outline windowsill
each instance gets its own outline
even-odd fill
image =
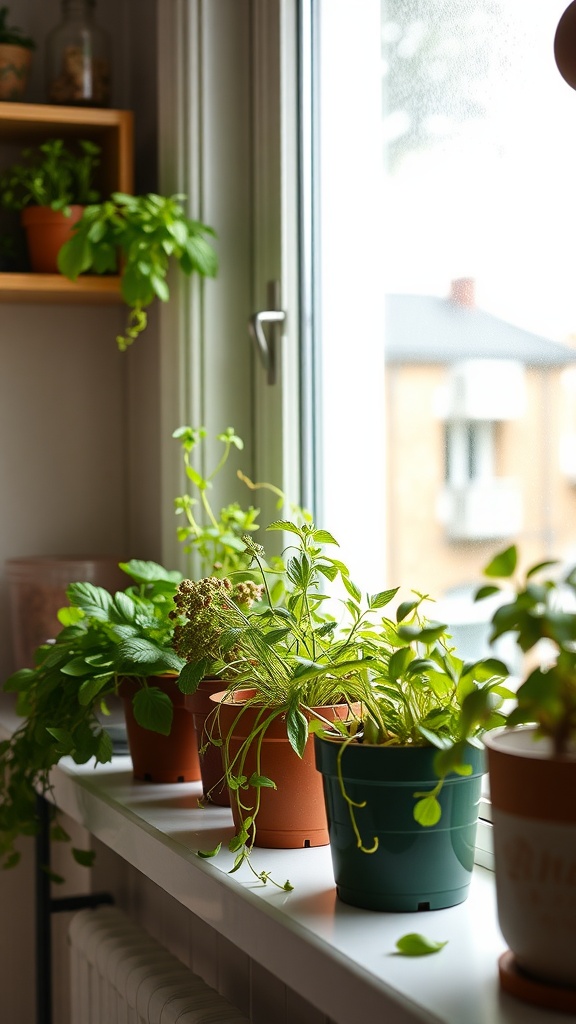
[[[561,1015],[534,1009],[499,992],[496,960],[505,947],[496,919],[493,873],[477,865],[468,901],[448,910],[407,915],[366,912],[343,904],[336,898],[329,847],[295,851],[255,850],[252,858],[257,871],[268,870],[282,883],[288,877],[295,887],[290,894],[255,881],[247,868],[230,877],[233,856],[225,850],[213,861],[196,857],[196,849],[210,850],[233,834],[229,809],[197,807],[200,784],[154,785],[133,782],[129,757],[116,757],[110,766],[77,766],[66,758],[53,773],[54,797],[59,807],[115,852],[257,962],[320,1009],[334,1024],[349,1024],[361,1015],[368,1022],[386,1018],[387,1024],[412,1024],[415,1020],[451,1024],[534,1024],[565,1020]],[[393,955],[396,939],[413,930],[449,943],[439,954],[413,960]]]

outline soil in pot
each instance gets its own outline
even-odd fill
[[[298,756],[287,739],[285,717],[281,715],[273,720],[266,730],[258,764],[256,744],[252,742],[242,772],[248,779],[254,772],[267,777],[275,782],[276,788],[261,788],[254,846],[281,849],[303,848],[328,845],[329,840],[321,779],[315,768],[313,743],[310,736],[302,758]],[[244,742],[258,721],[270,714],[271,709],[244,703],[255,691],[246,690],[235,693],[235,702],[225,700],[225,692],[213,694],[211,700],[220,704],[218,713],[221,736],[229,735],[228,758],[233,761]],[[349,716],[348,704],[314,709],[328,721]],[[256,790],[250,788],[239,791],[245,817],[254,808]],[[241,818],[235,793],[231,791],[230,800],[236,830],[240,830]]]
[[[170,696],[173,702],[173,720],[170,734],[166,736],[144,728],[137,723],[133,713],[132,698],[141,685],[137,680],[127,679],[122,681],[119,692],[124,704],[129,749],[133,764],[134,779],[156,783],[194,782],[201,780],[196,731],[192,712],[188,704],[188,699],[178,688],[175,676],[158,676],[147,679],[148,685],[157,687]]]
[[[374,852],[365,852],[358,847],[348,805],[342,796],[337,763],[341,742],[314,736],[316,762],[323,779],[329,826],[332,861],[338,896],[344,902],[360,907],[379,911],[406,912],[441,909],[463,902],[467,898],[473,866],[478,809],[484,762],[483,752],[470,747],[471,776],[448,776],[438,797],[443,811],[439,824],[424,828],[414,820],[415,794],[431,790],[438,781],[433,768],[435,749],[423,747],[405,748],[352,743],[342,752],[342,772],[346,794],[359,805],[353,809],[364,847],[370,849],[376,844]]]

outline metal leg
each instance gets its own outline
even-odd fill
[[[36,842],[35,885],[36,963],[36,1024],[52,1024],[52,961],[51,914],[57,912],[67,912],[114,903],[113,897],[106,893],[96,893],[56,898],[51,898],[50,865],[50,804],[42,796],[37,796],[37,814],[39,826]]]

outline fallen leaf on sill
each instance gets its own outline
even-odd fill
[[[417,933],[408,933],[397,940],[396,945],[396,955],[415,957],[427,955],[439,952],[447,943],[446,941],[440,942],[435,941]]]

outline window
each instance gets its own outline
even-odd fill
[[[361,4],[352,18],[349,5],[317,0],[315,46],[317,243],[314,252],[320,314],[317,324],[318,380],[314,412],[322,427],[318,472],[322,520],[341,540],[362,581],[425,590],[439,598],[470,590],[495,550],[516,539],[527,564],[543,557],[576,558],[576,502],[569,456],[574,414],[570,369],[576,361],[576,311],[573,301],[574,262],[569,240],[576,226],[571,180],[576,152],[576,97],[560,76],[553,59],[553,33],[567,3],[527,4],[517,0],[397,0]]]

